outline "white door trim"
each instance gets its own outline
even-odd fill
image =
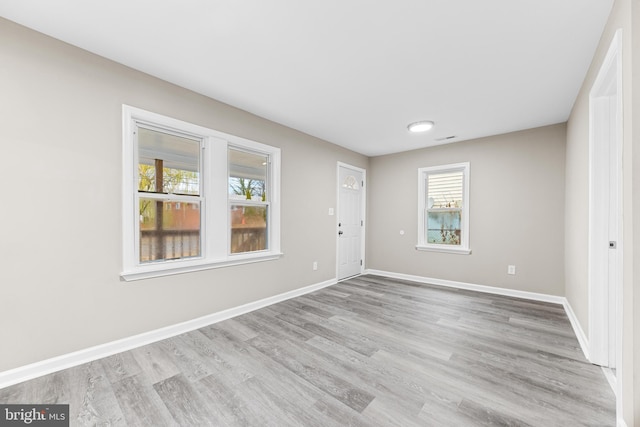
[[[340,216],[340,167],[350,169],[358,172],[362,174],[362,179],[364,184],[362,187],[360,204],[361,210],[361,215],[363,220],[363,224],[361,236],[361,257],[362,263],[359,274],[363,274],[366,265],[365,258],[365,247],[367,223],[366,220],[366,198],[367,186],[366,169],[358,167],[342,162],[338,161],[336,169],[336,218],[335,222],[336,238],[336,279],[341,281],[339,273],[340,253],[340,244],[337,233],[338,229],[338,223]]]
[[[589,95],[589,255],[588,263],[589,297],[589,358],[592,363],[607,366],[615,366],[616,370],[615,392],[617,397],[617,413],[619,420],[622,416],[622,361],[623,281],[622,200],[623,177],[622,173],[623,129],[622,117],[623,105],[622,76],[622,30],[618,29],[615,34]],[[610,240],[615,240],[617,246],[614,255],[613,267],[609,268],[609,250],[606,246]],[[613,185],[610,185],[610,170],[614,171]],[[613,209],[609,210],[611,199]]]

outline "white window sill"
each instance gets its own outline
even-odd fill
[[[119,275],[126,281],[132,281],[192,272],[225,267],[280,259],[284,255],[279,252],[263,252],[259,254],[247,254],[231,255],[227,259],[218,261],[206,260],[196,260],[198,261],[186,260],[168,261],[160,263],[150,264],[137,267],[123,272]]]
[[[427,251],[445,253],[450,253],[454,254],[467,255],[471,254],[471,250],[468,248],[457,247],[441,245],[416,245],[416,249],[420,251]]]

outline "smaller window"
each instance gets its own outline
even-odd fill
[[[229,207],[231,221],[230,226],[230,254],[236,254],[250,252],[265,251],[269,249],[268,235],[269,227],[269,203],[271,192],[269,188],[268,172],[269,154],[261,153],[230,147],[228,151],[228,169]]]
[[[353,175],[348,175],[344,180],[342,187],[350,189],[357,190],[359,189],[359,184],[357,180]]]
[[[417,249],[469,254],[469,163],[456,164],[422,168],[418,169],[419,181],[419,195],[418,229],[419,231]]]

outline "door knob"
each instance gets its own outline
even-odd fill
[[[338,234],[338,235],[342,235],[343,233],[343,231],[339,231]]]

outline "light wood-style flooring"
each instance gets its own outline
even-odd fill
[[[72,426],[402,426],[615,426],[615,398],[600,368],[585,361],[562,306],[434,286],[374,276],[360,276],[327,288],[188,333],[0,390],[0,403],[69,403]]]

